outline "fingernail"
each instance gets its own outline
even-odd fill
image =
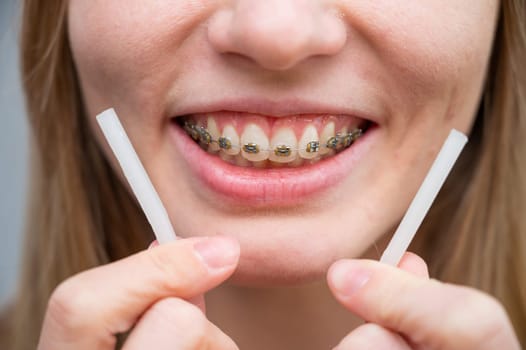
[[[157,240],[155,240],[149,245],[148,250],[149,250],[158,246],[159,246],[159,244]]]
[[[331,278],[334,289],[341,295],[349,297],[353,295],[361,289],[369,280],[371,276],[371,271],[365,268],[357,266],[352,262],[347,260],[345,261],[341,261],[335,264],[331,270]]]
[[[212,269],[219,269],[231,266],[237,263],[240,254],[239,245],[234,239],[222,236],[215,236],[217,237],[212,237],[201,240],[194,244],[194,249],[207,266]]]

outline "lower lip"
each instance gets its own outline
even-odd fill
[[[251,206],[290,206],[299,204],[307,199],[320,194],[336,186],[346,178],[367,152],[372,144],[377,133],[377,126],[373,126],[349,148],[334,156],[313,164],[294,168],[276,168],[264,169],[239,167],[221,160],[218,156],[207,153],[180,128],[174,121],[170,126],[173,133],[173,139],[176,147],[198,180],[215,193],[221,196],[222,200],[230,203]]]

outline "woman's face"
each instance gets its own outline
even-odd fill
[[[176,232],[181,237],[222,234],[237,237],[243,252],[235,279],[238,283],[257,284],[291,283],[321,276],[329,265],[338,258],[359,256],[396,226],[452,127],[468,133],[478,106],[494,32],[498,0],[353,1],[347,0],[219,0],[201,1],[179,0],[117,0],[111,1],[71,0],[69,7],[69,36],[90,123],[96,131],[95,114],[114,106],[169,213]],[[189,128],[201,127],[202,148],[180,126],[186,121]],[[364,133],[347,147],[360,127]],[[106,145],[106,156],[118,168]],[[205,144],[208,131],[214,142]],[[105,145],[98,130],[99,143]]]

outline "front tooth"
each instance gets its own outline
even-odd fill
[[[301,138],[298,144],[299,149],[298,152],[300,156],[305,159],[311,159],[316,158],[321,150],[319,141],[318,134],[316,127],[312,125],[308,125],[305,129]]]
[[[327,143],[331,138],[335,136],[335,126],[334,122],[330,121],[324,128],[321,133],[320,138],[320,154],[322,155],[326,155],[332,152],[333,152],[333,150],[327,147]]]
[[[222,151],[229,155],[236,155],[240,152],[240,148],[239,137],[235,129],[232,125],[228,125],[223,128],[222,138],[224,138],[229,142],[229,146],[225,148],[222,148]]]
[[[264,160],[269,157],[269,141],[265,133],[258,125],[254,124],[248,124],[245,128],[244,132],[241,136],[241,154],[248,160],[255,162]]]
[[[288,163],[292,161],[296,158],[297,154],[297,142],[295,134],[293,130],[289,128],[281,128],[273,134],[270,144],[270,148],[269,159],[272,161],[282,163]]]
[[[209,116],[207,120],[207,129],[211,137],[214,142],[210,143],[209,147],[209,151],[216,152],[220,150],[219,144],[217,142],[221,134],[214,118]]]
[[[345,148],[349,146],[351,138],[349,136],[348,128],[347,126],[343,126],[336,135],[337,136],[337,140],[336,151],[340,151]]]

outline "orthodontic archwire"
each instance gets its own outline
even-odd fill
[[[205,127],[196,125],[185,120],[183,128],[191,137],[195,141],[204,146],[216,143],[220,149],[226,150],[231,149],[239,149],[250,154],[256,154],[262,151],[271,152],[280,157],[287,157],[294,151],[300,151],[300,148],[293,148],[285,144],[276,146],[274,149],[261,149],[259,145],[255,143],[248,143],[238,146],[232,144],[230,138],[221,136],[216,140],[212,138],[211,134],[207,131]],[[311,141],[307,143],[305,151],[308,153],[317,153],[323,148],[336,151],[340,151],[349,147],[363,134],[363,130],[358,128],[348,133],[337,133],[328,139],[326,143],[322,143],[319,141]]]

